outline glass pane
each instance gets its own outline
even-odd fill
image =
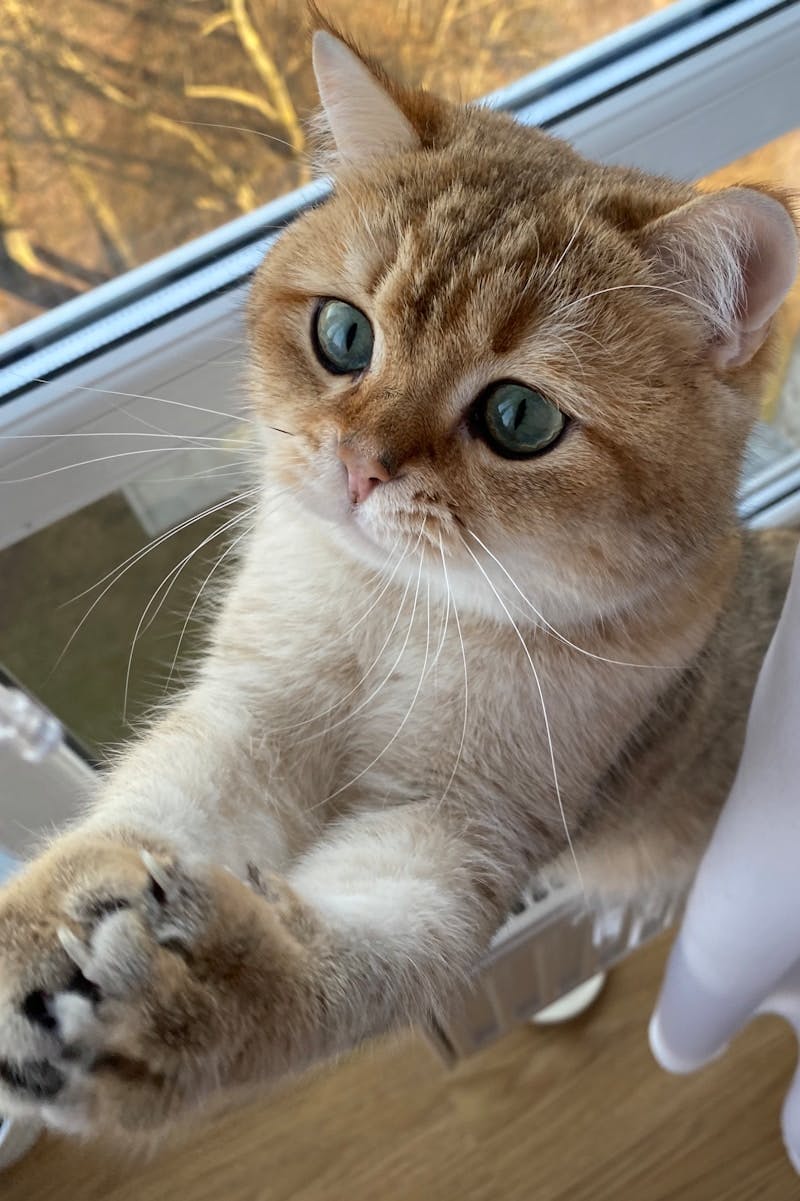
[[[5,329],[183,243],[303,183],[309,175],[303,122],[317,104],[305,29],[306,7],[296,0],[107,0],[8,0],[4,5],[4,68],[0,91],[0,328]],[[454,98],[475,98],[632,21],[667,6],[667,0],[569,0],[374,0],[355,6],[345,0],[328,0],[324,8],[406,77]]]
[[[168,517],[175,504],[165,504],[156,486],[138,482],[123,493],[119,491],[0,552],[0,663],[31,692],[41,699],[90,750],[99,755],[110,744],[118,743],[144,711],[182,681],[181,669],[196,650],[203,600],[213,588],[212,569],[246,526],[248,509],[216,500],[207,507],[216,509],[160,541],[160,528],[152,524],[159,509]],[[153,547],[123,572],[124,565],[153,541]],[[224,574],[224,559],[217,575]]]
[[[764,397],[762,417],[769,422],[772,437],[765,441],[763,449],[764,460],[762,466],[768,465],[769,461],[800,448],[800,279],[799,277],[778,318],[779,344],[771,380]],[[704,187],[716,188],[740,184],[755,183],[773,184],[791,194],[800,180],[800,129],[796,129],[706,178],[703,182]]]

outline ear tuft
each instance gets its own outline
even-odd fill
[[[645,230],[644,250],[655,264],[665,285],[686,296],[710,329],[710,357],[723,370],[747,364],[767,338],[771,320],[793,284],[798,268],[798,233],[787,209],[778,199],[752,188],[738,187],[695,199],[651,223]]]
[[[318,29],[313,36],[313,64],[322,104],[339,156],[345,161],[360,164],[374,158],[404,150],[418,149],[421,144],[419,136],[408,119],[390,95],[382,81],[359,55],[344,42],[326,29]]]

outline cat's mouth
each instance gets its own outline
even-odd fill
[[[327,521],[333,523],[349,538],[368,543],[371,549],[387,551],[399,545],[426,542],[438,550],[441,540],[451,540],[457,530],[454,519],[440,498],[415,491],[409,480],[403,477],[391,480],[369,490],[368,495],[354,496],[348,485],[347,472],[337,462],[326,480],[317,477],[314,487],[304,489],[303,495],[310,508]]]
[[[322,437],[318,435],[303,446],[296,440],[285,449],[282,476],[293,483],[297,500],[314,515],[335,528],[355,550],[372,557],[376,553],[388,554],[396,547],[427,544],[439,554],[441,547],[452,550],[460,538],[457,521],[435,481],[426,481],[417,473],[401,470],[388,479],[371,482],[353,481],[353,473],[337,451],[337,437],[333,433]]]

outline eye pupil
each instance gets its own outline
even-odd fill
[[[321,302],[315,313],[312,329],[312,344],[319,360],[324,367],[333,374],[354,374],[366,369],[371,361],[374,339],[371,325],[365,314],[345,301],[331,299]]]
[[[556,441],[566,425],[565,415],[540,392],[525,385],[509,381],[494,384],[481,395],[476,407],[477,431],[495,452],[505,458],[526,458],[538,454]]]

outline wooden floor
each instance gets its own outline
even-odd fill
[[[779,1106],[796,1058],[791,1035],[776,1021],[761,1019],[726,1057],[698,1076],[677,1081],[659,1071],[649,1056],[645,1032],[667,948],[663,941],[636,955],[614,973],[604,996],[587,1017],[570,1026],[543,1031],[526,1027],[454,1071],[445,1070],[418,1037],[376,1046],[265,1103],[231,1115],[145,1164],[54,1139],[45,1141],[0,1181],[2,1201],[448,1201],[779,1201],[800,1198],[800,1184],[784,1157],[779,1135]]]

